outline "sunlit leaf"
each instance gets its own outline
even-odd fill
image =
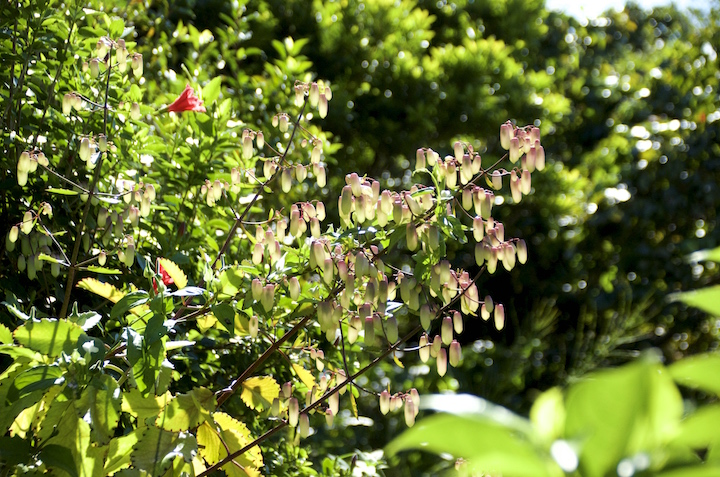
[[[241,398],[246,405],[252,409],[260,411],[269,407],[272,403],[274,399],[279,397],[280,392],[280,388],[275,379],[269,376],[253,377],[245,380],[242,384],[242,388]]]
[[[296,363],[293,363],[292,366],[293,369],[298,376],[301,381],[308,389],[312,389],[315,384],[315,379],[311,372],[310,372],[305,369],[300,365]]]
[[[212,415],[216,425],[206,422],[198,428],[197,437],[200,453],[208,464],[212,465],[224,459],[228,455],[225,445],[231,453],[240,450],[252,441],[251,433],[244,424],[221,412],[217,412]],[[227,474],[234,477],[242,477],[246,476],[255,477],[260,475],[259,469],[263,466],[263,460],[259,447],[255,446],[234,459],[235,464],[231,462],[221,467]]]
[[[214,410],[216,406],[215,396],[213,392],[205,388],[196,388],[189,392],[177,395],[167,403],[156,419],[156,425],[163,429],[176,432],[181,431],[185,431],[196,427],[204,421],[210,418],[210,412]]]
[[[720,396],[720,353],[709,353],[687,357],[674,363],[667,368],[673,379],[680,384],[688,387],[701,389],[715,394]]]
[[[151,426],[142,430],[142,435],[135,446],[131,455],[131,462],[134,467],[145,471],[154,477],[162,476],[172,465],[174,458],[181,458],[188,462],[192,460],[194,454],[197,450],[197,442],[192,434],[185,434],[181,435]]]
[[[698,308],[714,316],[720,316],[720,285],[713,286],[687,292],[678,293],[670,295],[669,299],[682,301],[688,305]]]
[[[112,302],[113,303],[117,303],[125,294],[109,283],[102,282],[94,278],[88,277],[78,281],[77,287],[87,290]]]
[[[47,319],[36,321],[29,320],[15,330],[14,337],[17,342],[26,347],[33,350],[52,357],[57,357],[62,352],[71,353],[78,339],[83,333],[82,328],[77,325],[66,320]]]

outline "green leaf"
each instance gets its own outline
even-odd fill
[[[688,256],[688,261],[695,262],[706,260],[712,261],[720,263],[720,247],[717,247],[713,249],[706,249],[698,251],[693,253]]]
[[[84,269],[90,272],[101,274],[114,275],[122,274],[122,270],[118,269],[102,267],[98,266],[89,266]]]
[[[210,414],[216,407],[216,401],[213,392],[205,388],[196,388],[187,393],[177,395],[167,403],[156,419],[156,425],[163,429],[176,432],[189,430],[196,427],[206,420],[210,418]]]
[[[562,437],[565,424],[565,411],[562,391],[556,387],[543,392],[534,402],[530,412],[530,417],[535,429],[541,437],[550,442]]]
[[[222,76],[219,75],[214,78],[207,84],[203,87],[202,92],[202,98],[205,103],[209,105],[213,102],[219,97],[222,80]]]
[[[720,353],[708,353],[687,357],[674,363],[668,367],[668,371],[675,381],[680,384],[688,387],[701,389],[715,394],[720,396]]]
[[[71,451],[69,448],[54,444],[50,444],[43,447],[38,457],[50,468],[57,468],[62,470],[67,473],[72,477],[78,477],[77,467]]]
[[[161,477],[172,466],[172,462],[177,456],[182,458],[189,463],[197,449],[197,442],[192,434],[185,434],[181,437],[177,434],[151,426],[144,429],[130,457],[133,467],[146,471],[153,477]]]
[[[87,331],[91,329],[97,325],[101,320],[102,316],[94,311],[85,312],[81,313],[78,312],[77,301],[73,305],[71,314],[68,316],[68,320],[76,324],[81,327],[83,331]]]
[[[705,449],[716,443],[720,443],[720,437],[717,430],[720,429],[720,404],[712,404],[700,408],[689,416],[685,418],[681,424],[680,432],[676,440],[676,442],[686,445],[694,449]]]
[[[159,397],[152,394],[144,397],[138,389],[134,388],[129,391],[124,392],[122,396],[122,411],[130,414],[137,418],[139,422],[144,422],[151,417],[155,420],[162,409],[172,398],[169,391]]]
[[[234,308],[230,305],[225,303],[220,303],[211,307],[213,314],[228,332],[233,336],[235,335],[234,323],[235,319],[235,312]]]
[[[110,475],[131,465],[131,454],[143,432],[143,429],[135,429],[130,433],[121,437],[115,438],[111,440],[108,446],[108,454],[105,462],[104,471],[104,475]]]
[[[56,258],[48,255],[44,253],[40,253],[38,256],[38,259],[52,263],[64,263],[62,262]]]
[[[9,328],[2,324],[0,324],[0,344],[9,344],[13,343],[13,338],[12,333]]]
[[[280,387],[274,379],[268,375],[263,377],[253,377],[246,380],[242,383],[242,389],[241,398],[246,405],[252,409],[260,411],[269,407],[272,403],[274,399],[279,397],[280,391]]]
[[[8,436],[0,436],[0,462],[11,467],[17,464],[30,462],[32,449],[30,441],[22,439],[17,436],[10,437]]]
[[[130,311],[128,310],[144,304],[149,300],[149,293],[139,290],[127,294],[120,299],[113,307],[110,315],[112,319],[117,319]]]
[[[15,340],[22,345],[28,348],[54,358],[59,356],[61,352],[71,353],[78,339],[83,333],[82,328],[77,325],[66,320],[48,319],[43,319],[38,321],[27,321],[15,330],[14,335]]]
[[[46,390],[56,384],[60,384],[58,381],[63,374],[61,369],[57,366],[40,365],[24,371],[16,377],[8,393],[8,399],[12,402],[16,401],[37,390]]]
[[[385,449],[388,455],[394,455],[401,451],[413,449],[420,449],[437,453],[445,453],[466,459],[475,471],[501,474],[508,477],[524,477],[563,476],[562,472],[548,455],[532,444],[528,436],[518,432],[512,427],[507,427],[497,421],[502,421],[491,413],[480,413],[464,415],[437,414],[424,419],[392,441]]]
[[[315,384],[315,379],[311,372],[310,372],[305,369],[300,365],[296,363],[292,363],[292,367],[295,372],[298,376],[301,381],[308,389],[308,390],[312,389]]]
[[[565,439],[583,441],[580,459],[580,473],[587,477],[600,477],[614,471],[621,459],[627,456],[662,448],[676,435],[683,411],[682,399],[668,372],[658,364],[659,356],[648,355],[634,363],[620,368],[594,373],[569,388],[565,402],[566,414]]]
[[[57,194],[61,195],[72,196],[80,194],[82,192],[78,191],[59,188],[57,188],[49,187],[51,188],[46,189],[46,191],[52,194]]]
[[[205,422],[198,428],[197,435],[198,444],[202,458],[211,465],[217,463],[228,455],[228,451],[232,453],[243,448],[253,440],[247,427],[241,422],[222,412],[215,412],[212,416],[216,425],[214,426],[209,422]],[[259,476],[259,469],[264,464],[259,447],[255,446],[233,460],[244,469],[239,468],[235,463],[231,462],[222,467],[228,476],[234,477]]]
[[[670,300],[681,301],[689,305],[700,309],[714,316],[720,316],[720,285],[717,285],[687,292],[673,294],[668,297]]]
[[[101,375],[93,380],[81,395],[76,407],[89,422],[91,429],[91,437],[94,442],[101,445],[107,444],[113,435],[119,421],[121,402],[121,393],[117,383],[110,375]]]
[[[720,473],[720,465],[712,465],[684,466],[678,469],[663,472],[656,474],[656,477],[717,477]]]

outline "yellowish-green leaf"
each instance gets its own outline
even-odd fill
[[[164,258],[159,258],[158,262],[167,273],[173,280],[178,289],[186,288],[188,280],[186,276],[182,270],[175,263],[168,259]]]
[[[161,410],[172,398],[171,394],[167,392],[159,397],[151,394],[145,398],[137,388],[133,388],[123,393],[122,411],[130,414],[138,419],[139,425],[144,425],[145,420],[150,417],[157,418]]]
[[[252,409],[261,411],[269,407],[272,403],[274,399],[279,397],[280,387],[274,379],[268,375],[263,377],[255,377],[247,379],[242,384],[242,389],[241,398],[246,405]]]
[[[671,295],[669,299],[682,301],[688,305],[698,308],[714,316],[720,316],[720,285],[713,286],[687,292],[679,293]]]
[[[210,418],[210,412],[215,409],[217,404],[213,392],[205,388],[196,388],[189,392],[177,395],[171,400],[167,404],[157,417],[156,421],[156,425],[163,429],[176,432],[189,430],[196,427],[206,420]]]
[[[200,454],[210,466],[225,458],[228,454],[225,445],[231,453],[241,449],[253,440],[248,429],[244,424],[221,412],[215,412],[213,416],[216,426],[208,422],[203,423],[197,430],[197,438]],[[234,459],[235,463],[231,462],[223,466],[222,470],[232,477],[255,477],[260,475],[259,469],[264,465],[260,449],[256,446]]]
[[[404,365],[402,363],[396,355],[397,354],[393,353],[393,359],[396,365],[401,368],[404,369]]]
[[[315,379],[311,372],[308,371],[298,364],[294,363],[292,365],[293,369],[298,376],[301,381],[308,389],[312,389],[315,384]]]
[[[191,461],[197,449],[197,442],[192,434],[178,434],[165,431],[153,426],[148,426],[142,430],[142,434],[131,455],[131,460],[133,467],[147,472],[154,477],[162,476],[173,464],[174,458],[181,458],[187,462]]]
[[[83,279],[78,282],[77,287],[84,289],[104,298],[116,304],[125,294],[109,283],[105,283],[93,278],[88,277]]]
[[[12,333],[9,328],[2,324],[0,324],[0,344],[10,344],[13,342],[13,338]]]
[[[142,434],[142,428],[138,428],[126,435],[111,440],[108,446],[108,453],[105,462],[104,475],[110,475],[115,472],[129,467],[131,463],[131,454],[134,447],[137,443]]]
[[[354,418],[358,418],[359,416],[357,406],[356,399],[352,391],[352,389],[350,393],[349,392],[350,397],[351,407]]]
[[[48,319],[43,319],[38,321],[29,320],[15,330],[14,335],[15,340],[20,344],[30,349],[54,358],[60,355],[63,351],[70,354],[74,348],[78,339],[84,332],[81,327],[66,320]]]
[[[697,388],[720,396],[720,353],[706,353],[687,357],[674,363],[668,367],[671,377],[678,383],[693,388]]]

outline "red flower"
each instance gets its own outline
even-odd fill
[[[166,286],[174,283],[174,280],[162,266],[158,260],[157,269],[162,281]],[[158,291],[157,283],[154,277],[152,281],[153,288],[156,294]]]
[[[181,112],[185,111],[206,112],[206,108],[204,107],[203,103],[195,94],[194,90],[190,85],[186,85],[186,87],[179,97],[171,104],[167,108],[167,112]]]

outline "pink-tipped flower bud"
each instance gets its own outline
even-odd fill
[[[505,320],[505,312],[503,304],[497,304],[495,307],[494,319],[495,325],[497,330],[501,330],[504,328]]]
[[[319,104],[320,97],[319,86],[316,82],[313,82],[310,87],[309,98],[310,102],[310,106],[313,108],[317,108]]]
[[[413,251],[417,250],[418,246],[418,236],[416,228],[413,222],[409,222],[406,227],[406,239],[408,250]]]
[[[248,328],[248,332],[249,334],[252,338],[256,338],[258,334],[259,330],[259,321],[257,316],[253,315],[249,320]]]
[[[411,428],[415,423],[416,409],[416,405],[410,397],[406,397],[405,402],[404,414],[406,425]]]
[[[423,363],[427,362],[430,357],[430,346],[428,343],[428,336],[425,332],[420,337],[418,346],[419,348],[419,355],[420,359]]]
[[[511,171],[510,187],[511,193],[514,203],[519,203],[522,199],[522,194],[520,181],[515,170]]]
[[[436,360],[437,370],[439,376],[442,377],[446,374],[447,370],[448,360],[447,356],[447,352],[445,348],[441,348],[438,352]]]
[[[519,139],[517,137],[513,137],[510,142],[509,157],[510,161],[514,164],[519,160],[522,155],[521,146]]]
[[[143,59],[142,54],[138,53],[134,53],[132,57],[131,62],[131,67],[133,74],[136,78],[140,78],[143,74]]]
[[[280,131],[284,133],[288,131],[289,127],[289,116],[285,113],[281,113],[279,116],[279,124],[278,126]]]
[[[481,216],[477,216],[473,218],[473,236],[476,242],[480,243],[484,237],[484,224]]]
[[[141,115],[140,107],[138,103],[137,102],[133,102],[131,107],[130,114],[131,119],[136,120],[140,119]]]
[[[98,77],[100,72],[99,69],[99,60],[96,58],[92,58],[89,63],[89,69],[91,77],[96,78]]]
[[[260,300],[263,308],[266,312],[270,312],[274,305],[274,298],[275,284],[268,284],[264,287],[263,287]]]
[[[379,399],[379,403],[380,411],[383,415],[386,415],[390,410],[390,395],[388,391],[387,390],[383,390],[380,395]]]
[[[420,170],[426,168],[426,164],[425,153],[424,149],[420,148],[418,148],[416,152],[416,163],[415,170]]]
[[[462,190],[462,208],[468,211],[473,208],[473,192],[472,188],[468,187]]]
[[[430,356],[434,358],[437,357],[442,347],[442,341],[440,335],[436,335],[434,338],[430,348]]]
[[[498,190],[502,188],[502,173],[498,170],[494,170],[491,175],[491,179],[492,185],[494,189]]]
[[[457,185],[457,170],[456,166],[454,162],[447,162],[446,165],[445,179],[446,185],[448,189],[455,189]]]
[[[514,135],[513,128],[512,124],[509,121],[501,125],[500,132],[500,139],[501,147],[506,150],[509,150],[511,146],[511,140]]]
[[[292,300],[297,300],[300,294],[300,286],[299,281],[297,277],[294,276],[289,279],[288,286],[290,295]]]
[[[318,115],[319,115],[321,119],[323,119],[327,116],[328,110],[328,100],[326,96],[321,94],[318,106]]]
[[[283,396],[286,400],[292,396],[293,386],[291,382],[287,382],[282,385],[282,390]]]
[[[254,300],[258,301],[261,299],[262,295],[263,286],[261,281],[257,278],[256,278],[252,280],[251,285],[251,290],[252,296]]]
[[[462,359],[462,353],[460,344],[457,340],[453,340],[450,345],[449,352],[449,362],[452,367],[456,367]]]
[[[453,316],[453,328],[455,333],[460,335],[463,331],[464,327],[463,323],[462,314],[458,311],[454,311]]]
[[[542,171],[545,167],[545,152],[543,146],[537,145],[536,144],[536,149],[535,168],[540,171]]]
[[[288,403],[288,423],[291,427],[295,427],[298,425],[299,411],[299,404],[296,398],[290,397]]]
[[[459,163],[461,163],[463,158],[464,150],[463,144],[459,141],[455,141],[453,145],[453,151],[455,156],[455,160]]]
[[[79,155],[80,159],[86,162],[90,159],[91,155],[90,146],[90,142],[88,138],[83,138],[80,143]]]
[[[443,319],[441,327],[442,342],[446,345],[449,345],[453,339],[453,320],[449,317],[445,316]]]
[[[374,346],[375,342],[374,321],[372,316],[366,316],[364,320],[364,333],[365,331],[364,341],[366,346]],[[366,305],[362,305],[361,309],[365,306]]]

